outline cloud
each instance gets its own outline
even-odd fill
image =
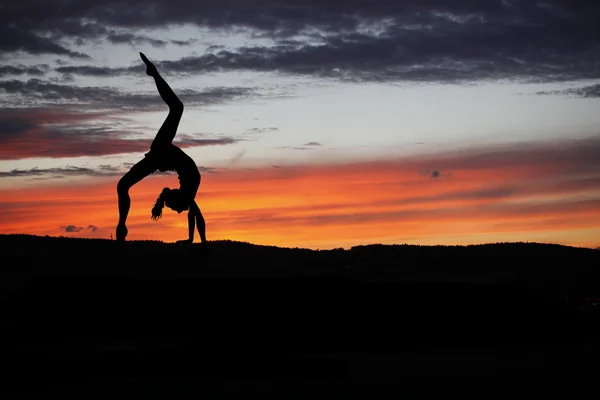
[[[164,47],[169,44],[173,44],[179,46],[188,46],[198,41],[193,38],[186,40],[164,40],[152,38],[144,35],[139,35],[131,33],[120,33],[114,32],[107,35],[107,40],[114,44],[124,44],[143,45],[148,44],[155,47]]]
[[[6,65],[0,66],[0,77],[8,75],[21,75],[42,76],[46,73],[49,68],[49,65],[38,65],[28,66],[20,64],[18,65]]]
[[[108,41],[114,44],[136,44],[140,45],[147,44],[157,47],[165,47],[168,43],[167,41],[156,39],[141,35],[136,35],[129,33],[112,33],[107,36]]]
[[[189,46],[199,41],[195,38],[189,38],[191,39],[183,40],[170,40],[170,44],[171,43],[178,46]]]
[[[434,179],[440,178],[442,176],[449,178],[453,174],[449,173],[446,173],[442,175],[442,173],[441,171],[436,169],[432,170],[427,169],[421,172],[421,173],[430,177]]]
[[[9,177],[21,177],[58,176],[62,177],[69,176],[117,176],[121,175],[125,172],[117,167],[105,166],[101,166],[98,168],[91,168],[72,166],[67,166],[61,168],[57,167],[51,168],[40,168],[36,167],[26,170],[14,169],[7,172],[3,171],[0,171],[0,178]]]
[[[321,144],[317,142],[308,142],[301,146],[280,146],[275,148],[275,149],[280,150],[312,150],[316,147],[322,146],[321,145]]]
[[[242,140],[225,136],[207,139],[201,139],[195,138],[191,135],[178,134],[175,139],[173,143],[180,147],[194,147],[205,146],[224,145],[233,144]]]
[[[3,17],[0,17],[0,52],[5,53],[23,51],[36,55],[45,54],[52,54],[70,57],[76,59],[87,59],[92,58],[88,55],[77,51],[72,51],[53,40],[34,33],[23,28],[15,25],[15,21],[6,21],[7,17],[4,12],[6,7],[3,4]],[[29,7],[25,4],[22,4],[23,12]],[[18,8],[13,5],[12,8]]]
[[[140,139],[132,140],[121,137],[121,132],[113,132],[102,128],[97,129],[81,129],[77,134],[56,130],[49,130],[43,129],[32,131],[28,134],[11,140],[3,141],[3,146],[0,150],[0,160],[14,160],[30,158],[55,158],[88,156],[93,157],[131,153],[144,153],[150,150],[152,139]],[[226,137],[213,139],[189,139],[173,142],[180,147],[186,148],[206,146],[225,145],[235,143],[237,139]]]
[[[560,90],[542,91],[536,92],[536,94],[541,95],[561,95],[569,97],[586,98],[600,98],[600,83],[591,85],[575,88],[564,89]]]
[[[280,146],[273,148],[276,150],[313,150],[318,147],[320,147],[323,145],[321,143],[313,141],[311,141],[299,146],[292,146],[294,145],[286,146]],[[263,129],[259,131],[261,132],[266,131],[273,131],[278,129],[276,128],[261,128]],[[255,132],[260,128],[254,128],[255,129],[250,131]]]
[[[161,46],[171,40],[159,37],[141,36],[138,31],[160,31],[172,26],[192,26],[215,33],[245,32],[252,38],[272,40],[272,45],[248,45],[235,49],[211,49],[210,54],[159,63],[161,68],[188,73],[201,73],[209,71],[263,71],[362,82],[382,82],[401,81],[461,83],[482,80],[514,80],[532,82],[549,82],[600,78],[597,50],[597,27],[600,22],[600,3],[592,0],[573,1],[561,0],[528,1],[508,0],[497,1],[385,0],[366,2],[360,0],[296,1],[261,0],[260,5],[242,0],[215,2],[183,2],[175,4],[166,0],[134,1],[105,1],[81,0],[75,4],[59,6],[45,2],[14,2],[3,7],[0,19],[0,49],[5,52],[18,50],[38,54],[46,52],[73,57],[86,57],[65,47],[68,40],[112,40],[119,43],[134,40]]]
[[[14,80],[6,80],[0,81],[0,93],[15,96],[18,101],[25,105],[30,104],[43,105],[60,104],[65,107],[70,105],[80,107],[91,106],[114,110],[133,109],[143,109],[147,111],[149,106],[164,110],[166,106],[158,94],[154,92],[146,94],[123,92],[117,88],[109,87],[96,87],[59,84],[33,78],[26,81]],[[260,94],[254,88],[238,87],[213,87],[203,90],[186,89],[178,91],[178,96],[184,104],[192,106],[222,103],[243,97],[259,96]]]
[[[201,172],[209,173],[213,174],[218,172],[217,171],[215,168],[200,166],[198,166],[198,170]]]
[[[86,227],[78,227],[74,225],[70,224],[71,225],[64,225],[60,226],[60,229],[67,233],[76,233],[81,232],[85,230],[88,230],[92,232],[96,232],[98,228],[98,227],[93,225],[89,225]]]
[[[93,168],[72,166],[68,165],[64,167],[42,168],[35,167],[28,169],[13,169],[9,171],[0,171],[0,178],[19,177],[28,177],[49,179],[50,178],[60,178],[72,176],[106,177],[121,176],[127,172],[132,165],[128,164],[124,164],[117,166],[103,165]],[[197,166],[199,172],[213,174],[217,173],[217,169],[209,167]],[[171,176],[172,172],[162,172],[158,171],[154,174],[159,175],[163,174]]]
[[[576,52],[569,49],[548,49],[548,45],[544,45],[545,50],[524,49],[514,45],[514,36],[518,36],[521,28],[515,27],[514,32],[505,37],[488,27],[476,26],[471,33],[466,26],[447,27],[448,22],[440,22],[440,32],[434,35],[425,27],[420,30],[407,30],[399,26],[388,28],[389,32],[375,36],[368,33],[343,33],[322,37],[320,43],[308,43],[293,47],[285,45],[267,46],[249,46],[234,50],[227,50],[160,63],[161,68],[174,72],[201,73],[240,70],[262,72],[275,72],[290,75],[302,75],[353,82],[391,82],[396,81],[464,83],[462,82],[508,80],[528,82],[549,82],[599,78],[600,74],[596,65],[598,61],[587,55],[588,63],[573,62],[570,57],[577,57]],[[567,56],[560,51],[569,52],[571,56]],[[572,43],[579,48],[582,43]],[[555,52],[550,56],[543,52]]]
[[[81,227],[77,227],[73,225],[67,225],[65,226],[61,226],[60,228],[65,230],[65,232],[69,233],[78,232],[85,228]]]
[[[93,168],[87,167],[81,167],[70,165],[64,167],[42,168],[35,167],[28,169],[13,169],[9,171],[0,171],[0,178],[8,178],[21,177],[51,179],[62,178],[72,176],[106,177],[117,176],[122,176],[134,165],[129,163],[124,163],[117,166],[104,164]],[[217,174],[217,169],[209,167],[198,166],[198,171],[211,174]],[[155,175],[171,175],[171,172],[164,172],[156,171]]]
[[[74,112],[59,107],[51,108],[0,110],[0,160],[13,160],[29,158],[52,158],[108,155],[147,152],[151,145],[153,138],[142,139],[138,138],[130,139],[137,132],[121,129],[114,116],[105,112]],[[242,139],[225,136],[202,134],[186,134],[180,133],[176,137],[173,143],[183,148],[225,145],[236,143]]]
[[[275,127],[265,127],[261,128],[255,127],[256,128],[252,128],[245,132],[245,134],[257,134],[270,132],[274,132],[279,130],[279,128]]]
[[[139,75],[144,71],[144,67],[140,65],[124,68],[115,68],[92,65],[79,65],[75,66],[61,66],[54,68],[55,71],[64,75],[77,75],[97,77],[113,77],[127,75]]]
[[[242,158],[246,151],[246,149],[242,149],[242,150],[232,157],[232,158],[229,163],[229,165],[232,165],[236,163]]]

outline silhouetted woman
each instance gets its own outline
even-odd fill
[[[169,107],[169,112],[151,145],[150,152],[146,153],[144,158],[134,165],[120,180],[117,185],[119,216],[119,221],[116,231],[116,237],[118,241],[124,241],[128,233],[126,221],[130,207],[129,189],[144,178],[158,170],[163,171],[176,171],[179,177],[180,187],[176,189],[164,187],[152,209],[152,219],[157,220],[162,216],[162,210],[165,205],[178,213],[188,210],[188,220],[189,238],[176,243],[193,243],[194,229],[196,224],[203,245],[206,246],[205,221],[200,210],[195,201],[195,196],[200,184],[201,177],[195,162],[180,148],[172,144],[175,135],[184,109],[183,104],[158,72],[155,66],[148,60],[144,54],[140,53],[141,58],[146,66],[146,73],[154,78],[156,86],[161,97]]]

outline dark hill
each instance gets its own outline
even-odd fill
[[[493,385],[517,375],[535,387],[536,376],[548,383],[548,373],[579,380],[582,391],[581,380],[597,369],[599,316],[595,302],[600,274],[600,254],[596,250],[534,243],[506,243],[472,246],[373,245],[323,251],[255,245],[229,241],[211,242],[207,252],[196,245],[186,246],[150,241],[132,241],[121,245],[109,240],[4,235],[0,237],[2,256],[2,353],[7,387],[14,392],[24,382],[37,382],[31,390],[53,390],[91,382],[107,390],[106,382],[183,380],[195,394],[217,379],[237,387],[244,381],[270,382],[276,386],[288,381],[327,382],[341,390],[357,383],[393,385],[394,376],[410,385],[418,379],[478,380]],[[567,389],[574,393],[579,389],[559,380]],[[529,365],[526,373],[519,369],[524,359]]]

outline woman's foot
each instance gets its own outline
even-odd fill
[[[143,62],[145,63],[146,67],[146,71],[147,75],[151,76],[155,76],[158,73],[156,68],[153,63],[149,61],[147,57],[142,53],[140,51],[140,56]]]
[[[126,237],[128,233],[127,226],[126,228],[125,224],[119,224],[116,229],[116,240],[119,242],[124,242]]]

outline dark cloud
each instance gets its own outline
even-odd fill
[[[51,109],[21,109],[0,111],[0,160],[12,160],[30,158],[51,158],[112,155],[117,154],[147,152],[151,145],[153,138],[131,140],[130,136],[137,132],[118,129],[118,125],[113,119],[107,120],[110,116],[106,113],[79,113],[59,108]],[[219,135],[195,134],[182,134],[176,136],[174,143],[183,148],[206,146],[226,145],[238,142],[240,139]]]
[[[159,63],[162,69],[174,72],[199,73],[243,70],[312,76],[354,82],[379,82],[402,81],[462,83],[464,82],[508,80],[528,82],[549,82],[599,78],[600,74],[595,56],[587,55],[587,62],[574,61],[574,58],[585,57],[570,49],[547,49],[528,48],[518,45],[519,29],[508,38],[502,38],[484,24],[469,32],[466,27],[455,27],[459,31],[446,34],[442,31],[437,34],[389,27],[389,32],[376,36],[366,33],[347,33],[324,37],[321,43],[315,44],[243,47],[236,50],[224,50],[210,54]],[[490,46],[490,42],[496,43],[496,48]]]
[[[22,177],[33,178],[42,178],[46,179],[53,178],[62,178],[76,176],[105,177],[121,176],[129,170],[133,164],[128,163],[124,163],[118,166],[102,165],[94,168],[71,166],[47,168],[40,168],[36,167],[29,169],[15,169],[8,171],[0,171],[0,178]],[[215,168],[198,166],[198,170],[202,173],[209,173],[213,174],[218,172]],[[156,171],[155,175],[166,174],[173,174],[170,172],[164,172]]]
[[[7,140],[7,138],[16,137],[23,133],[31,130],[37,126],[31,121],[16,117],[8,116],[6,117],[0,117],[0,142]]]
[[[64,225],[59,228],[66,230],[64,231],[68,233],[78,232],[84,229],[83,227],[77,227],[73,225],[68,225],[64,226]]]
[[[39,168],[35,167],[27,170],[14,169],[8,172],[0,171],[0,178],[11,177],[28,177],[57,176],[63,177],[70,176],[117,176],[121,175],[125,172],[117,167],[109,167],[105,166],[98,168],[91,168],[71,166],[67,166],[61,168],[57,167],[53,168]]]
[[[263,133],[274,132],[279,130],[279,128],[275,127],[269,127],[261,128],[255,127],[257,128],[252,128],[243,133],[247,135],[257,135]]]
[[[4,65],[0,67],[0,77],[8,75],[24,75],[41,76],[45,74],[50,67],[47,65],[36,65],[32,66],[18,65]]]
[[[89,59],[89,56],[80,52],[72,51],[52,40],[17,26],[15,26],[14,21],[5,21],[5,16],[0,17],[0,52],[4,53],[22,51],[37,55],[42,54],[52,54],[66,56],[77,59]],[[22,7],[27,10],[27,6],[23,3]]]
[[[273,149],[280,150],[312,150],[314,149],[310,147],[300,146],[280,146]]]
[[[55,3],[33,0],[25,2],[13,2],[3,6],[1,16],[0,49],[6,51],[22,50],[37,54],[44,52],[77,57],[59,43],[65,39],[93,40],[106,39],[121,42],[138,39],[157,46],[169,41],[159,37],[153,38],[136,35],[141,29],[161,29],[177,25],[190,25],[216,31],[247,31],[255,37],[270,38],[275,46],[250,46],[237,49],[212,49],[209,54],[160,63],[162,68],[189,73],[229,70],[265,71],[363,82],[368,81],[386,82],[402,80],[426,82],[458,82],[505,79],[535,82],[561,81],[599,78],[597,44],[599,40],[600,4],[597,0],[454,0],[382,0],[366,2],[362,0],[283,0],[227,0],[216,2],[173,2],[169,0],[106,1],[84,0]]]
[[[210,167],[198,166],[197,168],[200,173],[207,173],[214,174],[218,173],[217,169],[215,168]],[[176,173],[177,172],[169,171],[161,171],[157,170],[153,175],[175,175]]]
[[[166,109],[164,103],[158,94],[154,92],[146,94],[123,92],[117,88],[109,87],[97,87],[60,84],[34,78],[26,81],[16,80],[6,80],[0,81],[0,93],[4,92],[6,94],[15,96],[23,105],[32,104],[60,104],[66,106],[70,105],[77,106],[91,106],[114,109],[141,109],[148,111],[149,107],[160,107],[156,109]],[[243,87],[212,87],[201,91],[192,89],[178,90],[178,96],[184,104],[193,106],[222,103],[243,97],[261,96],[255,89]]]
[[[535,93],[541,95],[561,95],[569,97],[586,98],[600,98],[600,84],[591,85],[582,87],[565,89],[560,90],[542,91]]]
[[[70,74],[63,74],[62,76],[58,77],[53,77],[49,78],[49,82],[56,84],[63,84],[72,83],[76,80],[74,76]]]
[[[222,137],[210,139],[201,139],[185,138],[177,137],[174,141],[174,143],[181,147],[192,147],[205,146],[224,145],[236,143],[241,140],[229,137]]]
[[[229,163],[229,165],[233,165],[234,164],[242,158],[246,151],[246,149],[242,149],[242,150],[232,157],[232,158]]]
[[[93,225],[89,225],[86,227],[79,227],[69,224],[71,225],[66,225],[60,226],[60,229],[67,233],[75,233],[80,232],[87,229],[93,232],[94,232],[99,228]]]
[[[221,45],[210,45],[206,50],[206,52],[212,52],[222,50],[226,49],[225,48],[225,46]]]
[[[313,150],[314,148],[322,146],[322,144],[317,142],[312,141],[306,143],[301,146],[283,146],[277,147],[274,149],[281,150]]]
[[[114,32],[107,35],[107,40],[114,44],[122,44],[145,45],[147,44],[156,47],[164,47],[169,44],[173,44],[179,46],[188,46],[196,42],[198,40],[193,38],[186,40],[165,40],[154,38],[149,37],[144,35],[139,35],[131,33],[118,33]]]
[[[77,75],[97,77],[113,77],[127,75],[139,75],[144,71],[144,67],[140,65],[124,68],[114,68],[91,65],[81,65],[77,66],[63,66],[55,68],[56,72],[66,75]]]
[[[33,78],[26,81],[16,80],[0,80],[0,92],[13,97],[4,99],[4,104],[12,106],[26,106],[55,105],[59,104],[64,107],[88,108],[92,107],[105,109],[138,111],[157,111],[166,110],[166,106],[160,97],[156,92],[140,93],[123,92],[117,88],[111,87],[78,86],[74,84],[64,84]],[[246,87],[210,87],[203,90],[186,89],[178,90],[177,95],[186,106],[198,106],[223,103],[244,98],[256,98],[274,94],[264,94],[258,89]]]
[[[198,166],[198,170],[201,172],[210,173],[217,173],[217,170],[215,168],[200,166]]]
[[[81,128],[76,132],[57,129],[41,129],[34,131],[20,137],[2,141],[2,148],[0,148],[0,160],[13,160],[31,158],[55,158],[88,156],[93,157],[131,153],[146,153],[150,148],[153,139],[139,139],[133,140],[124,138],[123,132],[114,132],[104,128],[91,128]],[[175,140],[174,144],[182,148],[222,145],[236,143],[237,139],[227,137],[212,139],[191,139]]]
[[[442,176],[447,178],[451,177],[451,173],[446,173],[442,174],[442,172],[440,170],[436,169],[431,170],[427,169],[420,172],[424,175],[426,175],[434,179],[436,179],[442,177]]]
[[[198,40],[194,38],[189,38],[191,39],[183,40],[170,40],[170,44],[171,43],[178,46],[189,46],[197,42]]]
[[[129,33],[112,33],[107,36],[108,41],[114,44],[136,44],[141,45],[148,44],[157,47],[165,47],[168,43],[167,41],[156,39],[141,35],[137,35]]]

